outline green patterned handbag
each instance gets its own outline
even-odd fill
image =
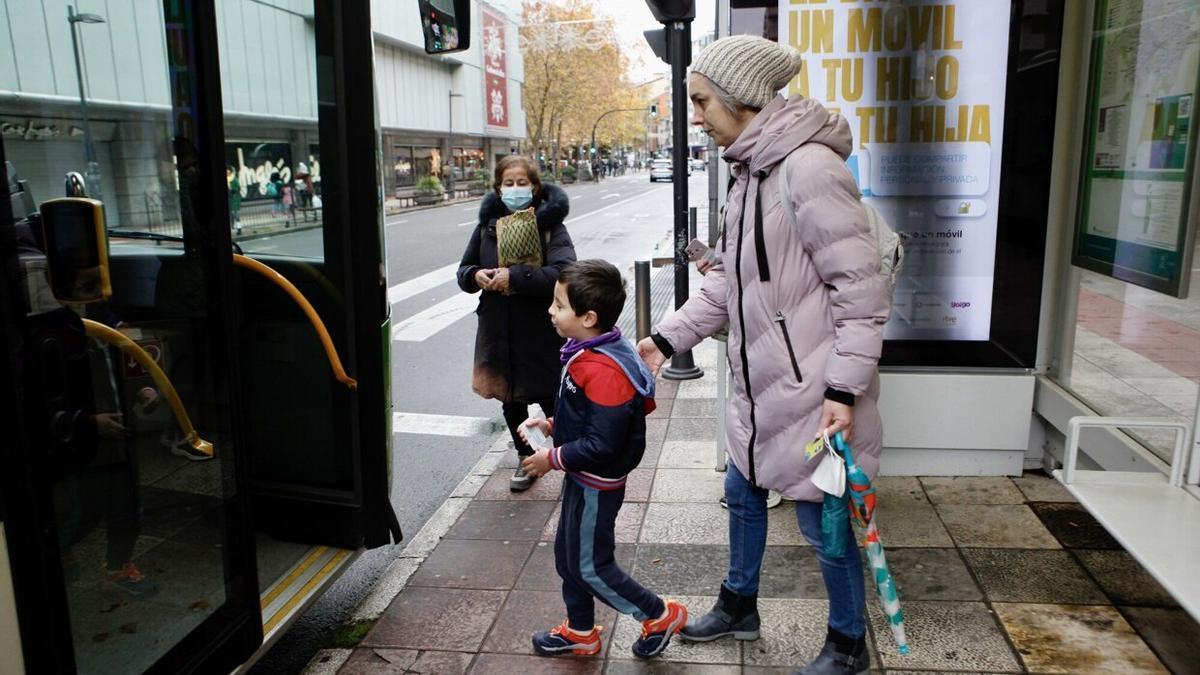
[[[496,226],[499,267],[506,267],[521,264],[536,266],[542,266],[542,251],[535,211],[532,207],[499,219]]]

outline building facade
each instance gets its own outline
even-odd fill
[[[84,0],[75,9],[81,18],[71,22],[66,6],[49,0],[0,0],[0,34],[11,36],[10,45],[0,49],[0,123],[9,162],[39,200],[64,194],[64,176],[73,170],[86,174],[90,194],[105,200],[108,226],[135,229],[169,228],[178,213],[175,167],[178,149],[170,147],[170,105],[167,42],[160,3],[129,0],[103,3]],[[373,1],[376,48],[375,70],[385,174],[390,199],[405,195],[422,175],[437,175],[443,180],[470,178],[471,172],[491,166],[525,134],[521,95],[523,72],[515,25],[505,13],[479,2],[472,2],[472,49],[462,54],[431,56],[424,53],[416,0]],[[313,4],[305,0],[216,0],[229,183],[236,179],[242,210],[266,209],[277,197],[273,178],[297,190],[289,199],[303,200],[306,188],[320,195],[320,151],[317,132],[318,102]]]

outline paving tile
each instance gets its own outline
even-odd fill
[[[535,631],[548,630],[562,623],[567,615],[561,592],[555,586],[555,590],[521,590],[509,594],[480,650],[482,652],[490,652],[536,656],[531,646],[531,636]],[[596,623],[605,627],[603,635],[607,637],[617,613],[597,600],[595,616]]]
[[[1165,666],[1174,673],[1180,674],[1197,672],[1198,646],[1200,644],[1200,625],[1185,611],[1181,609],[1141,607],[1121,607],[1120,610],[1126,619],[1148,644]]]
[[[511,675],[515,673],[526,675],[599,675],[603,670],[603,662],[597,657],[581,657],[561,656],[553,657],[531,656],[519,656],[504,654],[479,654],[469,672],[472,675]]]
[[[376,648],[359,648],[354,650],[351,656],[338,672],[341,675],[400,675],[410,673],[442,673],[448,675],[460,675],[466,672],[474,654],[455,652]]]
[[[943,505],[936,507],[937,511],[958,547],[1002,548],[1037,548],[1052,549],[1060,547],[1058,541],[1043,527],[1034,514],[1026,505]],[[889,543],[881,531],[881,538],[886,547]]]
[[[1011,478],[1013,482],[1024,495],[1027,501],[1034,502],[1077,502],[1076,498],[1055,478],[1035,473],[1027,473],[1020,477]]]
[[[1080,605],[1024,604],[993,603],[993,608],[1031,672],[1050,673],[1111,673],[1124,675],[1134,673],[1168,673],[1155,656],[1119,613],[1113,607]]]
[[[743,671],[741,667],[736,665],[716,664],[678,663],[656,659],[649,661],[635,661],[613,660],[609,662],[605,670],[605,675],[740,675]]]
[[[1178,606],[1173,597],[1125,550],[1102,550],[1074,549],[1073,553],[1115,604],[1173,608]]]
[[[714,370],[705,370],[705,377],[680,382],[676,397],[677,400],[688,399],[715,399],[717,395],[717,380]]]
[[[1037,502],[1029,504],[1047,529],[1067,548],[1077,548],[1117,550],[1122,548],[1100,523],[1080,505],[1071,503],[1056,503]]]
[[[556,568],[553,542],[542,541],[535,544],[533,550],[514,587],[518,589],[545,590],[553,590],[558,591],[561,587],[561,581]],[[634,569],[635,546],[631,544],[617,544],[615,548],[615,557],[619,565],[627,571]]]
[[[646,424],[646,438],[647,450],[653,446],[661,446],[666,436],[669,419],[647,419]]]
[[[782,599],[759,599],[759,611],[762,622],[760,639],[743,643],[743,661],[745,665],[799,667],[811,661],[819,652],[825,641],[828,612],[828,602],[824,600]]]
[[[362,642],[362,646],[476,652],[499,611],[505,597],[503,591],[464,590],[417,587],[408,587],[399,594]]]
[[[1026,501],[1024,496],[1007,477],[981,476],[957,476],[953,477],[923,477],[919,479],[933,504],[1021,504]]]
[[[969,548],[961,550],[991,602],[1042,603],[1109,604],[1107,599],[1068,552],[1063,550],[975,549]]]
[[[903,497],[899,496],[887,501],[880,499],[876,511],[877,525],[881,541],[887,549],[906,547],[931,548],[943,548],[952,547],[954,543],[933,505],[923,498],[918,502],[911,494]]]
[[[717,434],[717,422],[715,418],[672,418],[669,425],[666,438],[667,442],[678,441],[705,441],[713,445]]]
[[[641,544],[637,546],[636,562],[632,576],[649,589],[663,596],[705,595],[718,595],[728,567],[728,547],[724,545],[652,544]]]
[[[878,602],[872,598],[867,604],[870,622],[875,635],[882,666],[890,672],[894,669],[1017,672],[1022,670],[999,625],[985,603],[971,602],[902,601],[907,639],[913,650],[907,655],[899,656],[889,623]]]
[[[796,506],[795,502],[784,500],[777,506],[768,510],[768,521],[767,546],[809,546],[800,531],[796,515]]]
[[[654,411],[647,415],[647,421],[664,421],[670,418],[675,399],[673,398],[660,399],[656,398],[656,406]]]
[[[655,502],[687,502],[714,503],[724,496],[725,474],[711,469],[675,469],[661,468],[656,473],[651,500]]]
[[[822,599],[827,595],[815,550],[810,546],[767,546],[760,575],[759,596],[763,598]]]
[[[530,488],[521,492],[514,492],[508,488],[511,471],[503,471],[492,474],[473,498],[480,500],[511,500],[526,501],[545,500],[554,501],[560,498],[564,476],[562,472],[554,471],[543,477],[536,479]]]
[[[668,504],[651,502],[648,508],[638,541],[642,543],[663,543],[713,545],[728,545],[728,514],[719,504]]]
[[[717,403],[715,398],[681,398],[676,400],[671,414],[672,418],[685,418],[690,417],[715,418],[717,414]]]
[[[657,660],[674,662],[695,663],[740,664],[741,660],[741,644],[734,640],[721,640],[705,643],[687,643],[676,636]],[[632,644],[640,636],[641,626],[639,622],[627,615],[619,615],[606,656],[613,661],[623,660],[636,661],[631,651]],[[712,607],[716,600],[715,596],[678,596],[672,599],[683,603],[688,608],[689,618],[702,616]]]
[[[620,544],[632,544],[638,541],[639,532],[642,528],[642,522],[647,510],[647,504],[626,502],[622,505],[615,522],[615,543]],[[561,504],[555,506],[555,509],[541,534],[541,540],[552,542],[555,538],[559,524],[561,512]]]
[[[664,443],[657,464],[658,468],[678,468],[707,469],[712,470],[715,465],[716,450],[715,441],[711,439],[699,441],[677,441],[669,440]]]
[[[655,470],[652,468],[638,468],[630,472],[627,478],[625,493],[625,502],[645,502],[650,500],[652,485],[655,480]]]
[[[448,540],[443,540],[422,563],[410,580],[410,585],[446,588],[506,590],[512,588],[527,560],[534,544],[528,541]]]
[[[903,600],[939,600],[978,601],[984,599],[983,593],[975,582],[957,550],[952,548],[894,548],[886,551],[887,562],[900,596]],[[868,594],[873,594],[874,584],[866,555],[862,554]]]
[[[655,394],[656,400],[672,399],[675,398],[678,392],[680,381],[674,380],[669,380],[660,377],[656,379],[655,386]]]
[[[910,502],[929,504],[929,500],[919,478],[912,476],[878,476],[871,481],[876,490],[878,504],[888,504]]]
[[[545,526],[551,512],[555,509],[556,503],[548,501],[490,501],[476,500],[470,504],[456,523],[446,534],[447,539],[525,540],[530,541],[537,539]]]

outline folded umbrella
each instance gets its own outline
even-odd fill
[[[838,432],[832,438],[834,447],[843,457],[846,463],[846,474],[850,494],[851,520],[859,527],[865,529],[865,548],[881,604],[887,616],[900,654],[908,654],[910,650],[906,638],[903,616],[895,583],[888,567],[884,550],[877,531],[875,513],[876,500],[875,489],[865,471],[854,462],[851,448]]]

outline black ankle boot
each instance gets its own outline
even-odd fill
[[[740,595],[722,584],[719,596],[713,609],[703,616],[693,621],[689,621],[679,634],[683,640],[693,642],[706,642],[730,635],[739,640],[755,640],[759,638],[760,619],[757,610],[757,595]]]
[[[870,656],[866,646],[866,637],[851,638],[828,627],[828,637],[817,658],[792,675],[857,675],[867,672],[870,666]]]

